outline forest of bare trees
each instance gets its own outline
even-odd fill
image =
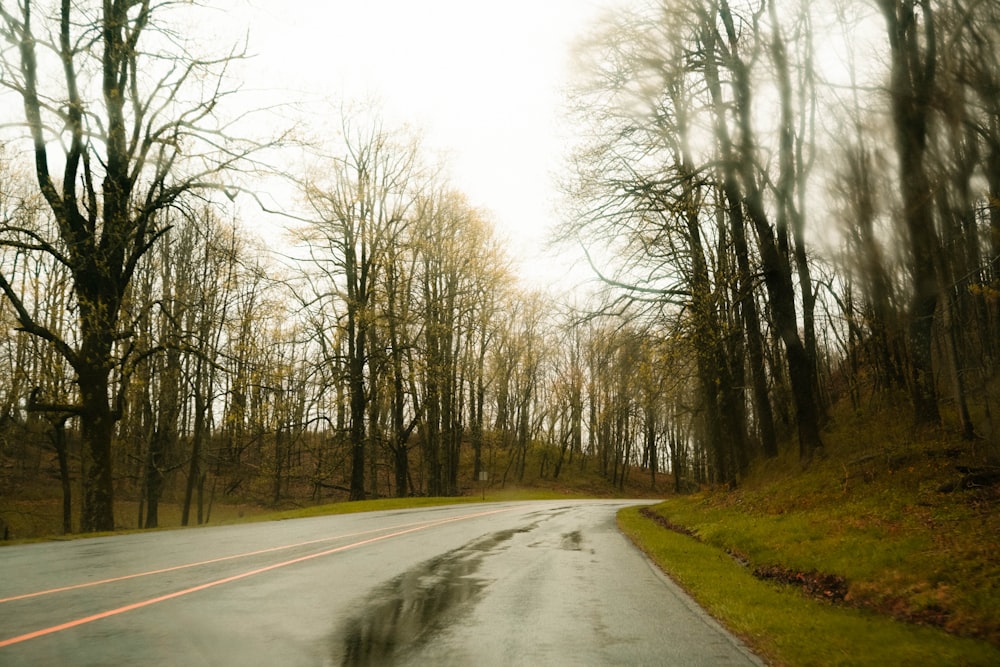
[[[792,446],[804,466],[824,455],[824,431],[837,405],[891,404],[912,424],[956,431],[982,457],[1000,456],[991,416],[1000,329],[1000,5],[994,0],[647,0],[605,16],[578,45],[568,119],[579,129],[564,178],[559,248],[584,251],[590,283],[571,299],[524,285],[489,216],[449,182],[413,133],[387,125],[377,112],[330,108],[325,141],[308,147],[285,204],[289,243],[280,253],[255,238],[254,176],[280,171],[266,159],[287,137],[256,135],[226,70],[242,53],[205,56],[183,40],[180,17],[199,8],[140,0],[76,3],[0,2],[0,80],[6,120],[0,159],[0,518],[22,497],[61,497],[64,532],[112,529],[117,498],[138,501],[139,525],[157,527],[161,502],[180,504],[183,524],[209,521],[212,504],[227,499],[270,505],[409,495],[458,495],[473,489],[482,471],[497,485],[587,468],[621,488],[629,480],[682,491],[699,484],[736,485],[747,471]]]
[[[574,154],[575,177],[567,184],[576,208],[563,227],[564,237],[593,250],[588,256],[608,287],[607,309],[671,348],[688,349],[685,387],[664,394],[665,412],[684,417],[687,443],[701,443],[712,480],[734,484],[753,461],[775,457],[777,444],[794,435],[804,466],[825,450],[822,433],[835,403],[847,400],[859,411],[899,393],[910,396],[910,423],[955,429],[980,453],[997,456],[989,405],[998,337],[997,84],[998,3],[930,0],[827,3],[709,0],[644,3],[636,12],[608,17],[580,50],[584,75],[573,99],[578,120],[587,124],[587,137]]]

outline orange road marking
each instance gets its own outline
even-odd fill
[[[358,547],[453,522],[509,511],[515,508],[501,509],[453,517],[413,527],[326,550],[316,553],[276,563],[160,596],[77,619],[64,623],[24,634],[0,641],[1,648],[55,633],[106,618],[122,614],[172,599],[284,567]],[[179,569],[186,566],[164,570]]]
[[[0,599],[0,604],[20,600],[124,581],[136,578],[161,574],[237,559],[301,547],[319,543],[342,539],[419,524],[424,522],[413,522],[413,523],[334,536],[243,553],[149,571],[136,573],[95,581],[76,584],[45,590],[22,594]]]

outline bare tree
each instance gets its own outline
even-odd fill
[[[375,332],[376,294],[393,244],[407,221],[406,214],[411,204],[417,154],[416,145],[400,140],[384,129],[378,120],[367,124],[346,114],[340,119],[344,142],[343,153],[327,160],[328,176],[313,179],[305,186],[305,195],[315,221],[302,230],[301,239],[307,244],[308,260],[326,278],[313,303],[320,307],[331,301],[344,304],[344,327],[347,346],[346,365],[350,412],[351,473],[350,498],[356,501],[365,497],[366,420],[370,399],[368,372],[371,338]]]
[[[819,429],[820,418],[815,364],[798,330],[794,285],[787,241],[787,230],[777,226],[767,211],[762,182],[767,176],[757,169],[757,134],[753,121],[753,99],[750,64],[754,54],[744,52],[747,41],[741,30],[758,25],[757,16],[742,17],[735,14],[727,0],[711,1],[699,4],[694,13],[699,19],[699,39],[704,50],[704,75],[715,109],[715,131],[720,147],[723,175],[723,192],[732,205],[742,205],[756,235],[770,314],[784,348],[795,408],[801,460],[806,464],[824,448]],[[783,134],[782,153],[792,150],[787,135]]]
[[[940,419],[932,363],[932,341],[933,323],[940,292],[936,258],[940,245],[935,228],[932,201],[932,190],[927,164],[927,148],[937,70],[937,39],[932,1],[905,2],[901,0],[879,0],[879,6],[884,16],[890,49],[890,98],[899,164],[899,184],[902,208],[902,218],[908,233],[910,255],[909,262],[913,291],[910,309],[909,339],[912,368],[911,389],[915,420],[919,423],[937,423]]]
[[[773,456],[777,449],[756,293],[756,259],[748,236],[746,207],[739,189],[726,189],[727,174],[741,158],[757,181],[767,177],[755,174],[757,155],[750,149],[743,155],[720,155],[705,135],[705,127],[717,123],[727,128],[731,119],[716,115],[708,76],[713,59],[702,57],[706,51],[689,29],[698,23],[699,11],[711,11],[705,3],[650,3],[650,9],[615,19],[590,46],[586,80],[577,99],[595,138],[576,155],[577,181],[571,194],[581,206],[568,226],[573,236],[610,247],[617,273],[601,270],[602,279],[619,293],[608,312],[619,315],[621,305],[642,306],[653,327],[675,321],[695,343],[705,410],[719,419],[709,419],[703,432],[714,457],[714,473],[723,481],[734,479],[749,460],[745,421],[742,416],[745,369],[743,347],[747,347],[756,421],[766,455]],[[788,201],[796,191],[787,181],[781,186],[786,211],[795,208]],[[720,140],[722,150],[733,147]]]
[[[481,376],[481,362],[473,359],[485,355],[481,330],[479,334],[480,351],[473,355],[469,350],[476,336],[475,329],[489,328],[489,319],[496,315],[491,305],[507,286],[497,265],[491,229],[483,217],[461,194],[453,190],[444,190],[419,199],[415,248],[417,258],[422,339],[421,358],[423,394],[420,424],[422,444],[427,458],[428,492],[435,495],[455,495],[459,492],[458,474],[465,415],[465,383]],[[473,415],[471,421],[481,425],[481,417]]]
[[[76,371],[79,399],[73,408],[80,418],[86,469],[81,527],[85,531],[114,529],[112,453],[113,428],[121,413],[122,390],[113,388],[114,368],[123,369],[128,357],[130,332],[121,329],[122,303],[140,260],[168,230],[161,212],[180,203],[186,195],[211,185],[217,176],[253,149],[227,140],[227,126],[217,115],[217,105],[226,97],[221,78],[232,55],[215,60],[197,59],[183,48],[177,35],[156,31],[174,3],[145,0],[110,0],[100,5],[63,1],[56,7],[27,0],[0,4],[0,33],[14,49],[3,52],[3,85],[21,99],[38,188],[56,220],[57,234],[48,236],[7,227],[3,242],[50,255],[71,272],[77,317],[74,335],[63,335],[33,317],[21,294],[0,274],[0,288],[16,310],[21,330],[50,342]]]

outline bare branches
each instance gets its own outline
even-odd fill
[[[70,271],[78,330],[61,334],[36,322],[6,275],[0,287],[15,309],[24,330],[52,344],[77,371],[82,427],[93,464],[86,483],[84,528],[111,527],[111,441],[114,422],[121,417],[120,406],[111,406],[111,370],[124,365],[130,352],[121,343],[132,335],[118,330],[131,282],[142,260],[170,230],[166,212],[211,190],[224,190],[227,174],[245,164],[268,143],[238,140],[232,135],[236,120],[220,122],[218,107],[232,92],[226,89],[226,67],[243,53],[235,50],[218,58],[201,59],[192,56],[153,16],[174,3],[137,0],[103,3],[99,9],[69,0],[60,1],[47,28],[48,15],[34,13],[35,2],[22,0],[16,12],[0,4],[0,36],[17,50],[0,53],[0,67],[5,86],[20,96],[35,163],[35,181],[56,222],[57,233],[51,236],[23,227],[8,226],[0,244],[14,250],[46,255]],[[56,161],[64,169],[59,183],[50,175],[49,153],[57,143],[63,150]],[[46,32],[59,35],[54,45],[39,40]]]
[[[78,354],[56,333],[50,329],[38,323],[28,310],[21,299],[19,294],[10,284],[4,275],[0,272],[0,290],[12,305],[17,313],[20,330],[38,337],[52,344],[67,360],[70,364],[76,367],[80,361]]]

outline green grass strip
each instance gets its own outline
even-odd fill
[[[409,509],[478,502],[482,498],[472,497],[409,497],[407,498],[388,498],[347,502],[340,502],[266,513],[252,517],[248,517],[240,522],[255,522],[285,520],[321,516],[349,514],[364,512]]]
[[[258,522],[375,511],[411,509],[448,505],[476,503],[484,501],[484,495],[470,495],[453,497],[420,497],[392,498],[347,502],[340,502],[261,514],[243,519],[237,522]],[[541,489],[515,489],[490,490],[485,495],[485,502],[508,502],[528,500],[561,500],[590,497],[580,494],[565,493]]]
[[[1000,665],[1000,649],[986,642],[955,637],[938,629],[901,623],[877,614],[809,599],[796,590],[758,580],[745,568],[720,549],[661,527],[634,508],[623,509],[618,516],[619,526],[648,556],[686,590],[704,608],[770,664],[793,666],[876,665],[943,665]]]

